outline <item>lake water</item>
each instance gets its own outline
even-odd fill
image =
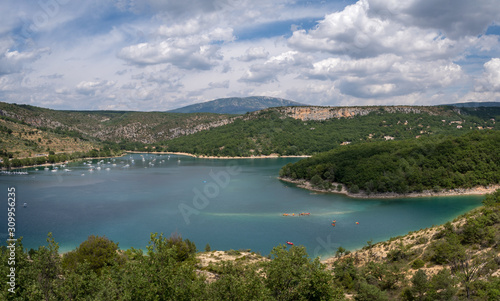
[[[171,155],[135,154],[113,159],[95,160],[90,164],[84,161],[69,163],[65,172],[61,166],[58,171],[29,169],[29,175],[0,175],[0,191],[3,195],[0,216],[0,238],[3,242],[7,237],[7,187],[15,186],[17,199],[16,234],[24,237],[23,243],[26,248],[35,248],[46,243],[47,232],[52,232],[61,252],[72,250],[90,235],[103,235],[118,243],[121,249],[132,247],[146,249],[151,232],[162,232],[168,236],[175,231],[195,242],[198,249],[202,251],[208,242],[216,250],[249,249],[267,255],[274,246],[290,241],[297,245],[305,245],[311,256],[325,256],[333,254],[339,246],[349,249],[361,248],[369,240],[380,241],[415,230],[441,224],[480,205],[483,197],[475,196],[388,199],[353,199],[340,195],[314,193],[277,180],[279,169],[286,164],[300,159],[292,158],[220,160]],[[310,216],[296,216],[302,212],[309,212]],[[331,226],[332,220],[336,220],[336,227]],[[296,214],[283,217],[283,213]]]

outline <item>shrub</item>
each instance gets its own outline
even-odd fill
[[[411,265],[412,268],[414,269],[418,269],[422,268],[425,264],[425,263],[422,259],[418,258],[419,259],[414,260]]]
[[[118,262],[119,258],[117,253],[118,245],[104,236],[98,236],[90,235],[87,240],[81,243],[79,247],[75,250],[65,254],[62,261],[63,267],[66,269],[76,270],[77,266],[87,261],[90,269],[97,273],[104,267]]]
[[[351,193],[359,193],[359,189],[358,185],[352,185],[349,190]]]

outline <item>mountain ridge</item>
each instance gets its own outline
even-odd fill
[[[190,105],[167,111],[171,113],[206,113],[229,114],[243,114],[273,107],[304,106],[308,106],[308,105],[293,101],[280,98],[261,96],[251,96],[249,97],[238,97],[220,98],[205,102]]]

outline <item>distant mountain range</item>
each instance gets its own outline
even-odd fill
[[[272,107],[295,106],[308,106],[305,104],[279,98],[260,96],[253,96],[249,97],[243,97],[221,98],[206,102],[191,105],[168,111],[172,113],[207,113],[230,114],[243,114]]]
[[[500,102],[467,102],[465,103],[460,103],[448,104],[449,106],[462,107],[500,107]]]

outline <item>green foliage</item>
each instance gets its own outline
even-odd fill
[[[414,260],[411,265],[412,268],[415,269],[419,269],[423,267],[424,267],[425,263],[422,259],[418,258],[419,259]]]
[[[274,153],[281,155],[309,155],[327,151],[340,147],[341,142],[349,141],[353,144],[361,142],[385,141],[385,136],[390,136],[398,140],[413,138],[417,136],[425,137],[429,135],[440,134],[455,136],[470,131],[469,126],[458,130],[455,124],[442,122],[443,119],[452,120],[459,120],[475,128],[479,126],[487,126],[497,128],[496,124],[490,124],[490,116],[481,115],[481,117],[457,114],[452,108],[438,107],[432,107],[422,108],[422,113],[405,113],[392,111],[390,107],[380,107],[379,111],[373,111],[365,116],[354,116],[349,118],[329,119],[321,121],[309,120],[307,122],[289,117],[278,109],[269,109],[244,115],[242,119],[236,119],[235,123],[164,142],[170,151],[182,151],[200,155],[223,156],[236,156],[267,155]],[[330,172],[331,177],[338,175]],[[322,174],[323,179],[329,176]],[[497,109],[487,108],[491,111]]]
[[[476,131],[457,137],[432,137],[401,141],[376,142],[346,146],[286,165],[279,171],[282,177],[297,179],[303,179],[317,183],[323,180],[327,181],[325,177],[326,171],[335,175],[335,180],[346,185],[353,194],[359,189],[369,193],[374,192],[378,193],[393,192],[399,193],[418,192],[425,190],[458,189],[500,183],[500,131]],[[486,203],[497,202],[498,194],[487,198]]]
[[[193,258],[197,250],[195,244],[188,239],[183,240],[181,235],[175,232],[166,240],[167,244],[165,245],[169,248],[175,248],[177,256],[176,255],[177,261],[184,261],[188,259]]]
[[[266,270],[266,277],[265,282],[273,297],[278,300],[331,300],[340,293],[333,288],[333,276],[324,270],[324,266],[320,263],[318,258],[310,261],[304,247],[292,246],[289,250],[285,245],[281,245],[274,248],[271,253],[272,258]]]
[[[359,301],[382,301],[389,300],[385,292],[382,291],[376,286],[362,282],[359,287],[357,293],[354,297],[354,300]]]
[[[99,273],[104,267],[119,263],[120,259],[117,251],[119,246],[104,236],[103,237],[91,235],[86,241],[82,242],[76,250],[66,253],[63,257],[62,265],[66,269],[76,270],[79,264],[87,262],[90,269],[95,273]]]
[[[444,240],[440,240],[431,244],[431,248],[435,254],[432,257],[432,262],[443,265],[451,262],[458,259],[464,258],[465,254],[465,248],[461,245],[459,237],[454,233],[448,235]]]
[[[349,190],[350,192],[356,194],[357,192],[358,194],[360,190],[359,189],[358,185],[354,184],[355,185],[350,186]]]
[[[500,188],[493,193],[489,194],[486,195],[484,200],[483,201],[483,205],[488,207],[489,206],[493,206],[499,204],[500,204]]]
[[[207,243],[204,250],[206,251],[204,252],[210,252],[211,250],[210,244],[208,243]]]
[[[221,275],[219,279],[211,284],[209,286],[207,290],[208,300],[219,300],[223,301],[228,300],[274,300],[271,296],[271,291],[265,286],[263,277],[258,274],[255,267],[238,265],[231,262],[222,262],[221,267],[217,269]]]

